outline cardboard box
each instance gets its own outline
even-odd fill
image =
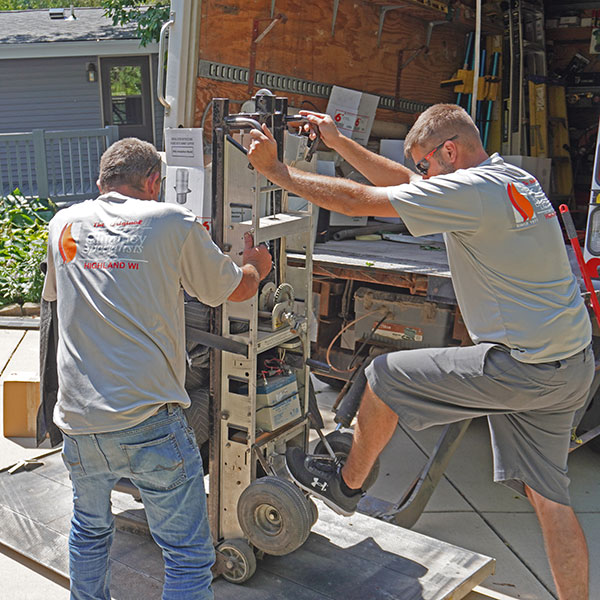
[[[580,26],[580,16],[563,16],[559,18],[559,27],[569,27],[576,26],[574,27]]]
[[[340,132],[365,147],[369,138],[379,101],[379,96],[333,85],[326,111],[334,120]]]
[[[40,389],[39,378],[33,374],[17,373],[11,373],[3,380],[3,429],[5,437],[36,437],[36,427],[37,413],[40,402]]]
[[[521,168],[535,177],[539,182],[542,188],[547,195],[551,192],[551,169],[552,159],[543,157],[535,157],[515,155],[502,156],[506,162]]]

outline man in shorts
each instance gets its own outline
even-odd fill
[[[211,567],[215,556],[207,516],[203,464],[193,431],[188,425],[182,410],[191,404],[185,386],[184,290],[210,306],[251,298],[271,268],[271,256],[264,246],[254,247],[252,236],[246,236],[241,268],[218,249],[199,220],[183,206],[157,202],[161,185],[161,158],[152,144],[130,137],[111,145],[101,158],[99,180],[100,197],[60,210],[49,224],[48,267],[43,293],[44,300],[57,302],[58,326],[57,370],[59,387],[53,420],[63,433],[63,459],[72,479],[74,505],[69,542],[71,600],[110,600],[110,551],[115,529],[110,492],[119,479],[126,476],[139,488],[151,534],[162,550],[165,566],[163,600],[213,600]]]
[[[267,128],[252,132],[249,158],[254,167],[276,184],[322,207],[349,215],[400,217],[415,237],[443,232],[457,300],[474,346],[398,351],[377,357],[366,370],[368,383],[361,402],[352,448],[343,469],[291,447],[286,454],[287,468],[296,483],[345,516],[353,513],[363,492],[361,488],[375,460],[390,439],[399,423],[416,430],[480,416],[488,417],[494,458],[494,478],[529,498],[540,523],[560,600],[588,600],[588,554],[584,534],[569,503],[567,457],[574,412],[585,403],[594,372],[590,322],[576,280],[571,270],[556,213],[537,180],[527,172],[504,162],[498,154],[488,157],[481,143],[480,134],[469,115],[457,105],[440,104],[431,107],[418,118],[405,140],[405,153],[413,159],[419,174],[371,152],[340,134],[329,116],[305,112],[313,128],[319,128],[323,141],[365,175],[376,188],[340,178],[329,178],[292,169],[277,161],[273,139]]]

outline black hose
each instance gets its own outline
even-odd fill
[[[335,414],[334,421],[344,427],[349,427],[358,410],[363,393],[366,387],[367,381],[364,371],[371,361],[367,358],[359,368],[352,384],[347,393],[338,406]]]

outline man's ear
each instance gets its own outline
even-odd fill
[[[456,144],[453,140],[448,140],[446,143],[445,147],[449,158],[451,163],[455,163],[457,159],[458,155],[458,148]]]
[[[102,193],[103,195],[103,191],[100,185],[100,181],[99,178],[96,182],[96,185],[101,195]]]
[[[161,171],[156,172],[155,170],[146,180],[147,190],[151,196],[155,200],[159,199],[161,183]]]

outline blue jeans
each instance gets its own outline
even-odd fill
[[[121,477],[127,477],[139,488],[152,536],[161,549],[166,567],[162,600],[213,600],[211,568],[215,555],[207,518],[202,462],[193,431],[189,428],[180,407],[169,405],[139,425],[120,431],[100,434],[64,435],[63,459],[70,473],[74,492],[74,507],[69,543],[71,591],[71,600],[110,600],[109,584],[110,576],[109,554],[115,530],[110,497],[112,488]]]

